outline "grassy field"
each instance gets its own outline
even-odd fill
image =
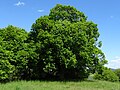
[[[90,82],[86,81],[80,82],[72,82],[74,81],[68,82],[63,82],[51,81],[53,82],[49,81],[20,81],[16,82],[12,82],[4,84],[0,84],[0,90],[120,90],[120,83],[116,83],[103,81],[98,81]]]

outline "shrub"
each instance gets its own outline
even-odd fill
[[[95,72],[94,79],[100,80],[111,81],[113,82],[118,81],[119,81],[119,77],[111,70],[107,68],[104,68],[102,74],[96,73]]]
[[[120,80],[120,69],[117,69],[113,72],[119,77],[119,82]]]

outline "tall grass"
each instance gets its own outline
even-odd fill
[[[103,81],[96,81],[90,82],[86,81],[80,82],[72,82],[74,81],[68,82],[63,82],[51,81],[53,82],[49,81],[20,81],[16,82],[11,82],[4,84],[0,84],[0,90],[120,90],[120,83],[116,83]]]

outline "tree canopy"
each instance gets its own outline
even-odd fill
[[[100,35],[98,31],[97,24],[91,21],[87,21],[87,16],[84,15],[84,13],[71,6],[66,6],[58,4],[55,7],[50,10],[50,14],[45,16],[42,16],[36,20],[33,24],[30,32],[29,33],[27,32],[23,29],[17,27],[11,26],[11,25],[5,28],[1,29],[0,30],[0,80],[2,81],[6,80],[23,79],[58,79],[62,80],[65,79],[83,79],[87,78],[90,73],[99,72],[97,73],[102,73],[102,69],[103,65],[107,63],[104,53],[102,52],[100,48],[102,45],[101,41],[98,41],[99,35]]]
[[[49,15],[47,16],[43,16],[37,19],[35,23],[33,23],[31,32],[30,33],[30,38],[33,40],[37,47],[36,53],[39,55],[39,60],[38,60],[41,64],[39,64],[40,66],[36,66],[38,67],[42,67],[41,66],[42,63],[43,69],[43,71],[47,73],[47,74],[51,74],[53,76],[57,76],[60,78],[69,78],[67,77],[74,78],[79,78],[83,79],[83,78],[87,77],[90,72],[94,72],[101,68],[106,62],[104,54],[99,48],[100,46],[101,48],[101,40],[99,43],[98,39],[99,35],[100,35],[98,31],[97,24],[95,24],[91,21],[87,21],[87,17],[83,13],[79,11],[75,8],[70,6],[64,6],[59,4],[52,8]],[[68,75],[69,73],[69,77]]]

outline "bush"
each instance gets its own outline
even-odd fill
[[[119,77],[111,70],[107,68],[105,68],[102,73],[103,74],[95,73],[94,78],[95,79],[99,80],[112,81],[112,82],[119,81]]]
[[[120,69],[117,69],[113,72],[119,77],[119,82],[120,80]]]

